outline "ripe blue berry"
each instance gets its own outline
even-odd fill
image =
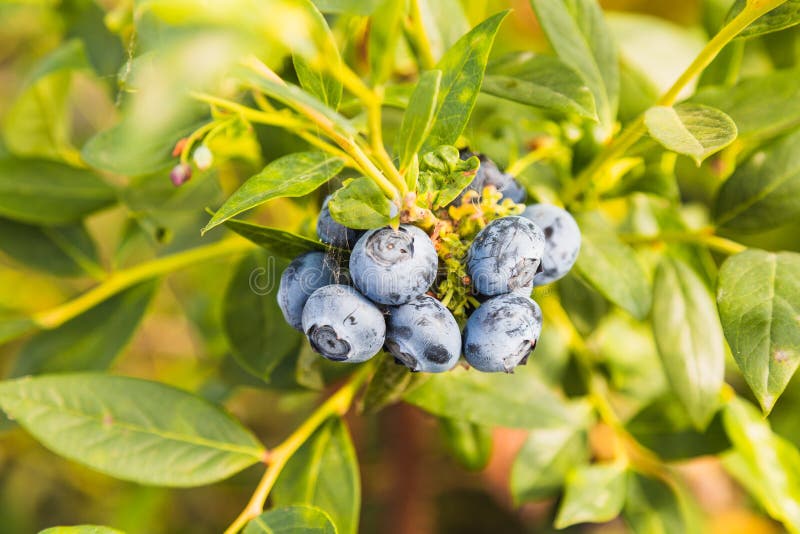
[[[572,267],[577,259],[581,243],[581,235],[579,227],[572,216],[565,210],[556,206],[544,204],[535,204],[527,207],[522,215],[532,221],[543,230],[545,238],[545,249],[542,261],[542,271],[534,276],[534,285],[541,286],[555,281],[566,275]]]
[[[517,365],[525,364],[530,353],[535,347],[542,328],[542,314],[538,305],[526,296],[511,293],[494,297],[483,303],[469,318],[464,333],[464,357],[472,367],[485,372],[512,372]]]
[[[379,352],[384,343],[386,327],[383,315],[375,305],[351,287],[335,284],[323,287],[317,290],[308,298],[302,314],[302,327],[313,349],[327,359],[355,363],[366,361]]]
[[[482,193],[484,188],[491,185],[495,187],[502,195],[503,199],[510,199],[517,203],[525,202],[526,194],[525,189],[516,181],[512,175],[501,172],[495,163],[483,154],[476,154],[480,160],[480,166],[473,180],[467,188],[467,190],[473,190],[480,194]],[[462,159],[467,159],[475,154],[468,151],[462,151],[461,156]]]
[[[277,297],[279,306],[286,320],[293,328],[302,331],[302,312],[307,300],[312,293],[321,287],[335,283],[335,277],[331,267],[331,259],[321,252],[309,252],[296,257],[284,271],[281,277]]]
[[[418,371],[435,373],[450,370],[457,364],[461,349],[461,336],[459,327],[451,312],[435,298],[426,295],[422,295],[403,305],[391,308],[387,320],[386,348],[396,359],[414,371]]]
[[[417,227],[409,225],[401,225],[397,230],[387,227],[369,231],[359,239],[351,254],[349,262],[350,274],[356,287],[367,297],[377,303],[388,305],[401,305],[426,292],[437,276],[438,258],[433,244],[427,234]]]
[[[526,218],[512,216],[494,220],[478,233],[469,250],[467,257],[467,267],[474,287],[481,295],[492,296],[512,292],[519,292],[529,294],[533,287],[534,276],[539,268],[545,245],[545,237],[539,227]]]
[[[329,195],[323,202],[317,222],[317,234],[320,240],[325,243],[338,248],[351,249],[357,241],[362,232],[346,227],[333,219],[330,213],[328,206],[331,196]]]

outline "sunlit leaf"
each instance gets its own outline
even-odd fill
[[[709,156],[727,146],[735,140],[737,131],[734,121],[722,111],[707,106],[694,104],[680,104],[674,107],[656,106],[648,109],[644,118],[649,134],[666,148],[680,154],[692,157],[698,165]]]
[[[734,357],[749,386],[755,394],[765,412],[769,412],[785,389],[800,363],[800,258],[800,254],[788,252],[772,253],[759,250],[748,250],[727,259],[720,269],[717,290],[717,304],[724,331]]]
[[[450,48],[439,61],[435,69],[442,71],[442,76],[434,122],[423,146],[423,152],[431,150],[440,145],[453,145],[467,124],[479,93],[490,51],[500,24],[509,12],[505,11],[490,17],[471,30]]]
[[[759,232],[795,221],[800,217],[800,153],[797,149],[800,138],[800,130],[754,154],[742,165],[737,168],[733,174],[720,188],[715,205],[715,218],[720,225],[733,229],[750,232]]]
[[[578,467],[571,471],[567,478],[564,497],[560,505],[554,526],[559,529],[582,523],[603,523],[615,518],[620,514],[625,501],[628,473],[625,466],[622,462],[607,464],[595,464]]]
[[[44,445],[56,453],[109,475],[143,484],[182,487],[204,485],[226,478],[263,459],[264,450],[254,436],[220,408],[188,393],[159,383],[139,379],[97,374],[60,374],[0,382],[0,407]]]
[[[262,171],[247,180],[215,213],[202,232],[206,232],[236,215],[275,198],[303,196],[313,191],[339,173],[343,167],[343,162],[340,158],[332,157],[321,152],[301,152],[287,155],[269,163]]]
[[[663,366],[672,388],[678,399],[687,411],[696,428],[704,429],[719,406],[720,392],[724,382],[724,369],[725,351],[722,331],[711,294],[697,274],[681,260],[665,257],[660,263],[655,276],[653,292],[653,331]]]

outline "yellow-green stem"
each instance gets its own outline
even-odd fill
[[[262,513],[266,500],[282,470],[294,454],[328,418],[338,415],[343,416],[349,409],[357,393],[372,372],[374,364],[370,362],[361,366],[348,380],[342,387],[322,404],[289,436],[281,443],[269,451],[267,459],[268,466],[244,510],[240,514],[225,531],[225,534],[237,534],[248,522]]]
[[[434,68],[436,64],[436,60],[433,54],[429,38],[425,29],[420,7],[419,0],[411,0],[411,11],[410,15],[411,23],[409,28],[411,37],[414,43],[420,62],[421,70],[429,70]]]
[[[675,490],[677,483],[666,465],[651,451],[640,444],[627,430],[608,400],[608,387],[605,380],[595,372],[592,353],[557,297],[546,297],[540,301],[545,315],[568,329],[570,337],[570,345],[575,356],[579,371],[586,385],[591,403],[600,417],[601,421],[614,431],[615,437],[621,446],[617,453],[635,470],[641,473],[661,480]]]
[[[744,9],[713,37],[667,91],[657,100],[656,105],[671,106],[685,87],[708,66],[727,44],[754,21],[767,12],[784,3],[787,0],[750,0]],[[625,153],[646,131],[644,120],[644,115],[640,115],[585,168],[564,195],[564,204],[568,205],[589,188],[596,175],[604,170],[608,164]]]
[[[541,146],[519,158],[506,168],[505,172],[515,177],[516,177],[530,166],[547,156],[556,145],[552,142]]]
[[[296,119],[281,112],[273,110],[260,110],[248,107],[229,100],[198,92],[192,92],[191,96],[196,99],[219,108],[228,110],[239,115],[248,122],[282,127],[291,131],[312,145],[334,156],[342,158],[347,166],[357,168],[355,163],[348,154],[319,138],[308,131],[309,124]]]
[[[383,91],[382,87],[377,87],[371,90],[352,69],[345,65],[330,68],[331,74],[339,78],[345,88],[357,98],[367,110],[368,131],[370,143],[369,147],[381,170],[388,179],[398,190],[401,196],[405,195],[408,191],[405,181],[400,175],[384,146],[382,134],[382,109]]]
[[[711,249],[725,254],[732,255],[742,252],[748,248],[737,242],[714,234],[713,229],[709,230],[708,229],[694,232],[664,232],[651,236],[643,236],[631,234],[625,234],[621,236],[622,240],[630,244],[647,244],[676,242],[697,244],[706,246]]]
[[[383,174],[367,156],[362,149],[354,139],[339,132],[336,127],[330,119],[312,108],[299,102],[289,102],[291,107],[317,125],[324,134],[332,140],[351,157],[361,171],[378,185],[388,198],[398,203],[400,202],[400,192]],[[251,57],[244,61],[244,65],[270,80],[283,84],[286,83],[277,74],[255,57]],[[343,68],[336,71],[344,71]]]
[[[53,308],[34,315],[33,320],[40,329],[54,329],[114,295],[140,282],[201,262],[221,257],[226,257],[249,249],[256,246],[243,238],[233,237],[219,242],[163,257],[111,274],[100,284],[72,300]]]

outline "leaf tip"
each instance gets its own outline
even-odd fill
[[[764,417],[768,416],[771,412],[777,400],[777,397],[771,394],[765,394],[759,396],[758,400]]]

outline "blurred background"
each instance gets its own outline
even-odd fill
[[[96,133],[119,123],[127,104],[125,92],[144,91],[165,122],[191,123],[193,107],[174,103],[177,86],[212,75],[216,65],[253,43],[232,38],[209,21],[174,36],[173,63],[140,57],[138,50],[164,38],[159,32],[130,34],[130,0],[0,1],[0,117],[4,132],[0,155],[8,151],[70,162],[78,161],[80,147]],[[488,466],[477,471],[468,471],[451,451],[438,420],[408,405],[395,405],[374,416],[347,416],[362,469],[362,531],[399,534],[551,532],[555,499],[516,507],[508,489],[511,464],[527,433],[495,428]],[[121,304],[127,310],[139,305],[147,309],[138,327],[119,335],[111,372],[159,380],[222,402],[268,445],[280,442],[316,404],[320,393],[300,387],[291,376],[265,384],[247,373],[236,363],[223,331],[223,301],[237,262],[224,258],[180,270],[158,285],[152,298]],[[256,466],[227,481],[203,488],[179,490],[145,487],[108,478],[50,453],[9,421],[0,420],[0,532],[28,533],[56,524],[105,523],[132,533],[221,532],[240,511],[261,475]],[[99,265],[115,270],[220,238],[221,231],[201,238],[198,231],[208,220],[203,208],[215,205],[261,163],[300,146],[297,137],[263,127],[256,147],[250,137],[214,150],[231,150],[220,167],[194,177],[186,187],[174,189],[164,168],[130,179],[122,172],[107,175],[123,191],[121,203],[88,217],[85,228],[94,241]],[[697,53],[729,6],[726,0],[611,0],[602,2],[621,47],[624,61],[636,66],[655,88],[665,88]],[[29,227],[0,218],[0,314],[26,314],[51,308],[96,283],[45,247],[32,256],[19,252],[19,240],[37,238]],[[780,533],[779,525],[766,518],[712,456],[681,462],[680,468],[707,517],[706,533]],[[514,10],[501,29],[494,52],[547,49],[527,0],[462,0],[463,13],[469,26],[508,6]],[[258,211],[258,221],[307,233],[312,232],[318,198],[294,202],[283,198]],[[41,60],[66,42],[76,42],[85,52],[86,68],[41,73]],[[5,376],[21,374],[20,353],[29,361],[43,348],[26,345],[24,339],[0,347],[0,368]],[[153,124],[136,124],[136,135],[117,138],[114,154],[123,172],[127,157],[135,161]],[[764,248],[797,250],[798,223],[783,229],[746,238]],[[775,408],[772,425],[789,440],[800,443],[800,426],[787,401]],[[742,73],[758,73],[773,62],[767,40],[747,46]],[[633,361],[650,362],[652,346],[626,337],[613,338],[617,351]],[[621,520],[605,525],[570,528],[572,532],[627,532]],[[707,170],[687,170],[684,196],[703,201],[710,192],[690,186],[693,174]],[[601,427],[590,437],[594,453],[602,456],[610,445]],[[31,107],[52,124],[30,124]],[[29,147],[31,130],[51,136]],[[336,382],[335,370],[322,369],[326,381]],[[109,308],[107,320],[112,321],[122,308]],[[798,388],[790,386],[785,397],[797,397]],[[58,361],[39,368],[59,370]],[[493,102],[480,102],[479,111]]]

